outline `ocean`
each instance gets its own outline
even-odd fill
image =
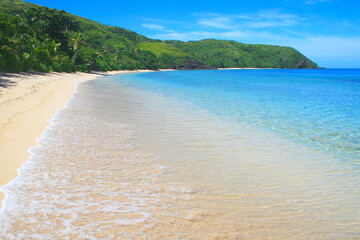
[[[360,69],[283,70],[264,69],[253,70],[166,71],[128,74],[102,77],[79,85],[78,91],[64,109],[57,114],[39,141],[39,145],[31,149],[32,155],[19,171],[19,176],[1,189],[7,194],[0,215],[0,239],[356,239],[360,238]]]

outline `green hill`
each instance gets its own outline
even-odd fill
[[[105,25],[61,11],[44,7],[18,0],[0,0],[0,70],[4,71],[15,72],[32,70],[45,72],[52,71],[86,71],[99,70],[103,71],[125,69],[155,69],[166,68],[189,69],[207,69],[213,67],[249,67],[272,68],[317,68],[317,65],[294,49],[286,47],[244,44],[233,41],[215,40],[207,40],[186,42],[153,40],[129,30],[118,27]]]
[[[205,63],[205,64],[219,68],[252,68],[250,67],[259,68],[318,68],[316,64],[311,61],[295,49],[288,47],[283,47],[267,45],[259,45],[245,44],[234,41],[216,40],[208,39],[206,40],[185,42],[175,41],[165,41],[170,45],[176,47],[192,54],[196,59]]]

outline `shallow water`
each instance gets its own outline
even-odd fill
[[[7,195],[4,208],[0,215],[0,239],[357,239],[360,235],[360,173],[353,150],[348,153],[329,151],[317,144],[304,144],[304,138],[295,138],[290,134],[284,134],[270,123],[274,120],[260,124],[256,119],[251,123],[245,118],[241,119],[222,114],[228,110],[226,99],[219,103],[220,111],[212,105],[220,94],[215,92],[204,94],[207,82],[193,87],[180,77],[189,72],[137,74],[102,79],[82,84],[67,108],[61,111],[40,140],[40,146],[32,149],[32,157],[21,170],[21,175],[3,188]],[[201,100],[200,89],[208,101]],[[245,104],[239,97],[235,105]],[[193,73],[199,75],[203,71]]]
[[[129,75],[119,78],[119,82],[128,86],[160,93],[169,96],[189,102],[225,120],[237,123],[245,123],[254,127],[269,130],[281,136],[319,150],[336,154],[341,158],[350,159],[357,163],[360,157],[360,69],[283,70],[270,69],[272,70],[247,70],[207,71],[158,72],[146,74],[141,73]]]

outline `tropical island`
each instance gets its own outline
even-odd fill
[[[233,41],[209,39],[198,41],[185,42],[172,40],[166,41],[151,39],[126,29],[114,26],[105,25],[88,19],[73,15],[61,10],[57,10],[18,0],[3,0],[0,4],[0,27],[1,31],[0,46],[0,70],[7,72],[22,72],[26,71],[49,72],[77,72],[147,69],[176,69],[180,70],[193,69],[238,68],[290,68],[301,69],[308,68],[313,69],[318,68],[317,64],[308,59],[294,48],[268,45],[245,44]]]
[[[0,0],[0,240],[37,239],[175,239],[359,239],[360,225],[360,80],[360,69],[349,68],[360,66],[358,47],[360,43],[357,8],[337,1],[310,0],[294,1],[269,1],[255,0],[251,2],[185,1],[180,2],[146,1],[65,1],[27,0],[41,5],[18,0]],[[296,49],[301,51],[326,69],[322,69]],[[272,45],[244,43],[267,43]]]

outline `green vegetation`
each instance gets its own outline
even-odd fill
[[[188,59],[193,59],[193,56],[189,53],[160,41],[161,42],[142,42],[138,44],[138,45],[141,50],[150,52],[156,56],[157,58],[158,67],[161,69],[162,68],[172,68],[180,64],[184,64]]]
[[[212,40],[204,40],[196,42],[166,41],[154,40],[122,28],[104,25],[84,18],[69,14],[64,11],[56,10],[17,0],[1,0],[0,5],[0,71],[16,72],[33,70],[42,72],[57,71],[102,71],[126,69],[152,69],[167,68],[190,69],[205,69],[213,67],[252,67],[275,68],[316,68],[318,66],[293,48],[262,45],[252,45],[239,43],[234,41]]]
[[[191,53],[196,59],[205,63],[205,64],[219,68],[317,68],[317,65],[308,59],[303,55],[294,49],[289,47],[284,47],[265,45],[258,45],[244,44],[234,41],[230,41],[207,39],[208,40],[186,42],[176,41],[166,41],[166,43],[170,45]]]

